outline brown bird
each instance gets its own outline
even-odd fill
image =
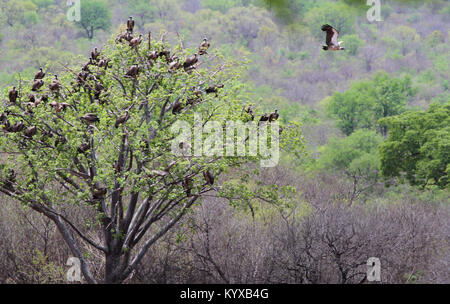
[[[53,75],[56,77],[52,80],[52,82],[49,86],[49,87],[51,91],[58,91],[62,86],[62,85],[57,75]]]
[[[142,41],[142,37],[143,35],[141,34],[137,37],[132,39],[129,43],[130,46],[134,48],[137,48],[140,44]]]
[[[321,27],[322,31],[324,31],[327,33],[326,38],[326,45],[325,45],[321,48],[324,50],[336,51],[338,50],[342,50],[346,49],[340,46],[343,42],[342,41],[338,41],[339,31],[327,24],[326,24]]]
[[[21,121],[18,122],[13,125],[14,126],[9,127],[8,131],[14,133],[21,132],[25,127],[24,123]]]
[[[173,106],[172,111],[173,114],[177,114],[180,113],[183,108],[183,104],[178,99]]]
[[[278,111],[276,108],[275,111],[270,114],[269,118],[269,122],[272,122],[278,119],[279,117]]]
[[[45,72],[43,72],[42,66],[39,71],[35,74],[34,79],[34,80],[43,79],[45,76]]]
[[[196,64],[198,61],[198,55],[196,52],[195,54],[187,58],[183,64],[184,69],[187,70],[194,67],[191,67]]]
[[[169,66],[169,71],[172,72],[176,71],[177,70],[181,67],[181,64],[178,58],[174,57],[176,58],[171,58],[174,60],[170,62],[168,68]]]
[[[127,30],[132,33],[134,29],[135,23],[135,22],[132,17],[131,15],[129,18],[129,20],[127,20]]]
[[[99,52],[97,47],[95,47],[93,51],[91,53],[91,57],[93,61],[97,61],[99,56],[100,56],[100,52]]]
[[[65,111],[70,105],[67,103],[59,103],[55,101],[52,101],[50,104],[50,106],[54,109],[56,113],[58,113],[62,111]]]
[[[259,121],[261,122],[268,121],[269,120],[269,116],[266,112],[264,115],[262,115]]]
[[[107,69],[109,64],[109,59],[100,59],[98,65],[99,67],[103,67],[103,68]]]
[[[85,116],[80,117],[80,119],[88,123],[94,123],[99,121],[99,119],[97,115],[93,113],[88,113],[84,115]]]
[[[103,199],[107,192],[107,189],[105,188],[95,188],[94,186],[93,193],[92,191],[94,200],[96,200]]]
[[[187,196],[191,196],[191,192],[193,185],[192,179],[190,177],[186,177],[182,182],[182,185],[185,191]]]
[[[89,65],[94,65],[94,63],[92,58],[93,57],[89,58],[88,62],[85,63],[82,68],[82,71],[84,71],[88,72],[89,70]]]
[[[18,90],[17,92],[15,85],[9,92],[9,101],[12,103],[16,103],[16,102],[18,95]]]
[[[128,71],[127,70],[126,76],[133,78],[137,78],[136,77],[138,74],[140,69],[138,65],[137,64],[133,64],[135,65],[132,65]]]
[[[127,110],[125,110],[125,113],[120,116],[116,119],[115,126],[116,129],[117,127],[118,129],[119,125],[126,123],[129,118],[130,118],[129,111]]]
[[[219,88],[223,88],[224,86],[223,84],[219,84],[217,85],[208,87],[205,91],[207,94],[214,93],[215,93],[217,98],[218,95],[218,90]]]
[[[162,50],[164,51],[160,51],[158,54],[159,57],[165,57],[167,63],[168,62],[170,61],[170,51],[166,50]]]
[[[212,186],[214,183],[214,177],[210,171],[208,170],[207,170],[203,172],[204,177],[207,183],[208,184]]]
[[[148,58],[149,60],[153,61],[157,59],[158,57],[158,53],[157,51],[153,51],[149,53]]]
[[[36,126],[32,126],[30,127],[29,127],[25,130],[24,135],[29,138],[33,137],[37,132],[37,128]]]
[[[40,89],[44,84],[44,81],[41,79],[36,79],[33,84],[32,87],[32,91],[36,91]]]
[[[80,145],[77,149],[77,150],[80,154],[84,154],[86,152],[90,149],[90,144],[88,143],[84,143]]]
[[[209,43],[207,38],[204,38],[202,43],[201,43],[199,47],[199,51],[198,54],[201,55],[207,54],[207,50],[210,46],[210,43]]]

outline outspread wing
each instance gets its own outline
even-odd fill
[[[327,24],[322,26],[322,31],[326,31],[327,32],[326,39],[326,44],[329,46],[334,45],[338,45],[338,40],[337,42],[339,32],[334,28],[331,26]]]
[[[333,36],[332,34],[331,43],[336,46],[340,45],[338,43],[338,38],[339,32],[334,28],[332,28]]]

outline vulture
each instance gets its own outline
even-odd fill
[[[13,133],[17,132],[21,132],[25,127],[24,123],[21,121],[18,122],[13,125],[14,126],[9,127],[8,131]]]
[[[0,116],[0,123],[2,123],[7,120],[8,114],[4,112],[4,114],[3,112]]]
[[[207,38],[204,38],[202,43],[201,43],[199,47],[199,51],[198,54],[201,55],[207,54],[207,50],[210,46],[210,43],[209,43]]]
[[[107,192],[107,189],[105,188],[94,188],[93,191],[93,196],[94,200],[96,200],[103,199]]]
[[[127,31],[131,32],[132,33],[134,29],[135,23],[135,22],[132,17],[131,15],[129,18],[129,20],[127,20]]]
[[[191,196],[191,192],[193,185],[192,179],[190,177],[186,177],[182,182],[182,185],[185,191],[187,196]]]
[[[42,66],[39,71],[35,74],[34,79],[34,80],[43,79],[45,76],[45,72],[43,72]]]
[[[138,76],[139,70],[139,66],[137,64],[133,64],[135,65],[132,65],[128,71],[127,70],[126,76],[133,78],[136,78],[137,74]]]
[[[107,69],[109,64],[109,59],[100,59],[98,65],[99,67],[103,67],[103,68]]]
[[[134,48],[137,48],[140,44],[142,41],[142,34],[140,34],[139,37],[134,38],[129,41],[129,45]]]
[[[159,57],[163,57],[163,56],[165,57],[167,62],[171,61],[170,60],[170,51],[166,50],[162,51],[161,50],[158,54]]]
[[[268,121],[269,120],[269,116],[266,112],[264,115],[262,115],[259,121],[261,122],[264,121]]]
[[[34,136],[37,132],[37,127],[35,126],[31,126],[26,129],[24,133],[26,137],[30,138]]]
[[[207,170],[203,172],[204,177],[207,183],[208,184],[212,186],[214,183],[214,177],[211,173],[211,172]]]
[[[18,95],[18,91],[17,91],[15,86],[10,90],[9,95],[9,100],[11,103],[15,103],[17,99]]]
[[[130,117],[128,110],[125,110],[125,113],[117,118],[115,124],[115,128],[118,128],[119,126],[120,125],[127,122],[127,121]]]
[[[177,100],[173,106],[172,111],[173,114],[177,114],[180,113],[183,108],[183,104],[178,99],[178,102]]]
[[[224,86],[223,84],[219,84],[217,85],[208,87],[205,91],[207,94],[214,93],[215,93],[216,97],[218,96],[218,90],[219,88],[223,88]]]
[[[100,54],[100,53],[97,48],[96,46],[92,52],[91,51],[91,56],[92,60],[97,61]]]
[[[251,122],[252,121],[254,120],[254,116],[253,112],[252,105],[250,105],[246,108],[248,109],[244,109],[246,110],[244,111],[250,115]]]
[[[153,61],[157,59],[158,57],[158,53],[157,51],[153,51],[149,53],[148,58],[149,60]]]
[[[44,81],[41,79],[36,79],[33,84],[32,87],[32,91],[36,91],[40,89],[44,84]]]
[[[326,36],[326,45],[322,46],[323,50],[337,51],[338,50],[343,50],[346,49],[340,46],[342,42],[343,41],[338,41],[338,37],[339,33],[336,29],[331,26],[327,24],[324,24],[321,29],[327,33]]]
[[[78,153],[83,154],[89,150],[90,148],[90,144],[88,143],[84,143],[80,145],[77,149]]]
[[[59,103],[55,101],[52,101],[50,104],[50,105],[55,111],[57,113],[67,110],[65,109],[70,106],[68,103]]]
[[[99,121],[99,119],[97,115],[93,113],[88,113],[84,115],[85,116],[80,117],[80,119],[88,123],[94,123]]]
[[[195,54],[191,56],[186,59],[183,65],[184,69],[187,70],[193,68],[193,64],[194,66],[198,61],[198,55],[196,52]]]
[[[92,58],[93,57],[89,58],[89,61],[83,65],[82,70],[83,71],[88,72],[89,70],[89,65],[94,65],[94,63]]]
[[[279,117],[278,111],[276,108],[275,111],[270,114],[269,118],[269,122],[271,122],[277,120]]]
[[[59,80],[57,75],[53,75],[56,77],[52,80],[52,82],[49,86],[50,90],[53,91],[58,91],[62,86],[61,82]]]
[[[174,71],[178,70],[181,66],[179,59],[175,57],[175,58],[172,59],[174,60],[169,63],[169,71],[173,72]]]

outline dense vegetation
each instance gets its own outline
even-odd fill
[[[221,173],[218,192],[192,207],[193,211],[153,246],[127,282],[177,283],[184,282],[268,283],[358,283],[364,280],[365,261],[372,256],[379,257],[383,266],[383,282],[450,282],[447,266],[450,260],[449,226],[450,178],[450,64],[449,41],[450,7],[448,1],[382,1],[382,21],[370,23],[366,19],[367,7],[355,1],[294,0],[278,1],[248,0],[110,0],[81,0],[81,22],[68,22],[66,0],[0,0],[0,62],[1,108],[9,107],[8,92],[14,84],[29,83],[41,65],[48,75],[61,74],[66,87],[71,83],[67,67],[80,67],[96,46],[103,51],[108,40],[124,30],[124,21],[131,15],[136,21],[136,32],[151,33],[157,42],[164,31],[169,45],[183,44],[187,55],[194,53],[204,36],[211,42],[211,55],[229,62],[229,69],[241,77],[230,84],[222,98],[242,107],[241,100],[252,103],[257,114],[279,110],[281,124],[302,125],[302,135],[287,142],[278,167],[255,171],[255,166],[248,162],[239,169],[224,170],[224,163],[212,168]],[[0,193],[0,257],[1,261],[0,282],[64,282],[66,259],[72,255],[48,219],[17,206],[17,202]],[[98,226],[85,223],[98,221],[92,207],[72,204],[64,210],[78,226],[88,225],[82,232],[100,241]],[[69,140],[75,149],[54,155],[29,153],[45,171],[62,165],[81,143],[85,129],[74,133]],[[326,22],[338,28],[346,49],[343,53],[321,51],[324,35],[320,28]],[[96,279],[105,271],[102,256],[88,245],[82,249]],[[15,160],[1,154],[0,182],[6,180]],[[114,142],[121,139],[120,127],[114,134],[107,133],[107,124],[113,121],[104,114],[99,126]],[[87,98],[76,92],[68,97],[69,102],[85,102]],[[112,86],[115,67],[102,82],[105,87]],[[70,122],[80,115],[69,109],[65,117]],[[33,190],[29,196],[48,194],[42,187]],[[42,109],[34,115],[50,120],[49,113]],[[108,56],[120,62],[118,55],[108,47]],[[13,147],[1,130],[2,144]],[[127,103],[119,98],[115,102],[125,107]],[[87,104],[83,111],[98,109]],[[180,186],[175,195],[181,195],[183,190]],[[25,176],[30,168],[23,166]],[[103,178],[111,176],[106,169]],[[9,109],[19,114],[20,109]]]

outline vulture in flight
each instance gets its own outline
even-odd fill
[[[132,33],[135,25],[135,21],[133,19],[131,15],[129,18],[129,20],[127,20],[127,30]]]
[[[18,95],[18,91],[17,91],[15,86],[10,90],[9,95],[9,100],[11,103],[15,103],[17,99]]]
[[[34,80],[43,79],[45,76],[45,72],[43,72],[42,66],[39,71],[35,74],[34,79]]]
[[[327,24],[324,24],[321,29],[327,33],[326,36],[326,45],[322,46],[323,50],[337,51],[338,50],[342,50],[346,49],[340,46],[342,42],[343,41],[338,41],[339,31]]]
[[[197,54],[202,55],[207,54],[207,50],[210,46],[210,44],[207,38],[204,38],[202,43],[200,44],[199,49],[199,53]]]

